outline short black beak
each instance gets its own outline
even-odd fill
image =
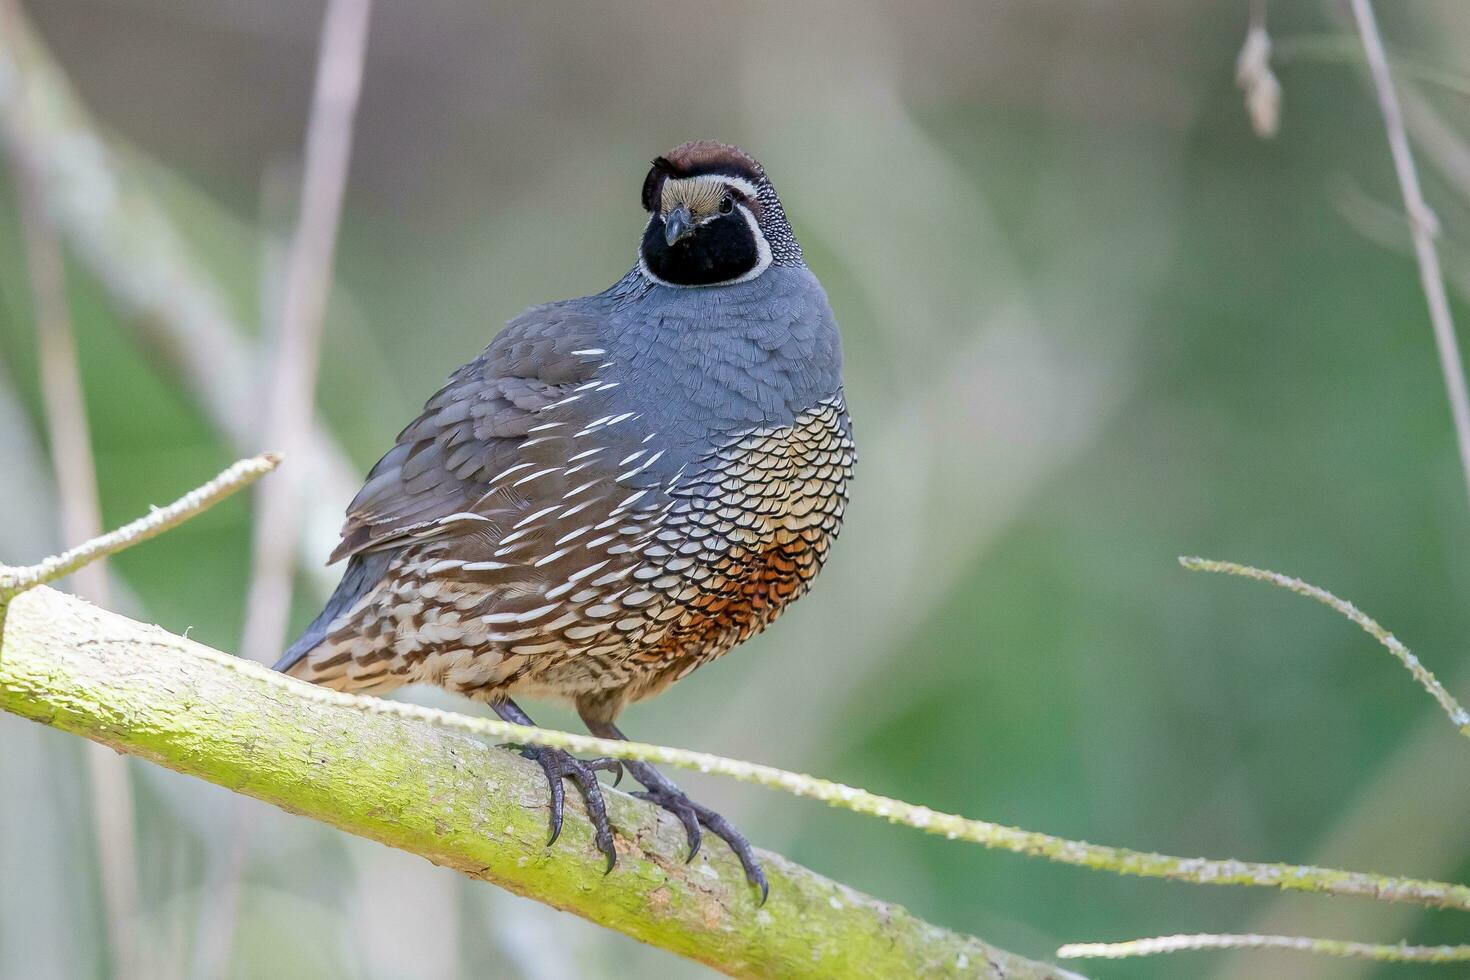
[[[664,217],[664,233],[667,246],[671,246],[689,235],[693,229],[693,224],[690,212],[686,206],[681,204],[676,207]]]

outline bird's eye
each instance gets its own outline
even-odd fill
[[[734,206],[732,195],[726,194],[721,200],[718,206],[719,213],[726,215],[732,213]]]

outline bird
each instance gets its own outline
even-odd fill
[[[274,667],[295,677],[334,689],[380,695],[406,684],[427,683],[490,706],[506,722],[534,725],[515,699],[553,700],[572,705],[591,734],[624,740],[616,720],[626,706],[652,697],[760,631],[807,591],[840,531],[856,454],[843,386],[841,337],[826,292],[810,270],[764,167],[737,146],[700,139],[653,159],[640,191],[646,220],[632,268],[612,286],[594,295],[532,307],[510,320],[479,355],[456,371],[372,469],[350,506],[330,563],[347,559],[340,583],[322,610]],[[747,839],[718,813],[695,802],[647,762],[580,759],[558,749],[526,745],[520,751],[541,766],[550,787],[550,846],[561,832],[565,779],[578,788],[610,873],[617,859],[598,772],[629,773],[645,788],[638,795],[674,813],[687,833],[690,861],[699,852],[703,828],[728,843],[764,902],[768,881]]]

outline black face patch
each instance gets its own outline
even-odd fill
[[[663,281],[680,285],[711,285],[736,279],[754,269],[760,258],[755,235],[741,211],[737,210],[731,214],[719,216],[695,228],[689,235],[671,246],[666,243],[663,218],[657,214],[650,220],[642,241],[641,254],[648,271]]]

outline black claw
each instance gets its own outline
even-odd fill
[[[547,843],[548,847],[553,845],[559,837],[563,825],[564,789],[560,779],[552,777],[549,782],[550,790],[550,824],[551,832]]]
[[[622,764],[645,789],[633,795],[656,804],[677,816],[685,828],[689,846],[688,861],[693,861],[700,851],[702,840],[701,825],[725,841],[740,861],[748,881],[760,890],[760,905],[765,905],[769,895],[769,884],[749,842],[721,815],[710,809],[695,803],[674,784],[648,763],[630,760]],[[582,716],[590,731],[602,738],[627,739],[616,725],[609,721],[583,711]]]
[[[607,864],[605,874],[611,872],[616,863],[616,852],[612,833],[600,787],[593,768],[589,766],[581,766],[573,775],[573,779],[581,790],[590,819],[594,826],[596,844],[599,850],[607,856]]]
[[[750,844],[724,817],[712,810],[694,802],[675,785],[650,765],[645,763],[629,762],[627,767],[638,781],[649,788],[645,791],[633,794],[656,804],[676,815],[684,825],[690,846],[688,861],[692,861],[699,851],[702,842],[701,825],[726,842],[740,861],[749,882],[761,890],[760,904],[764,906],[769,894],[768,882]]]
[[[537,762],[546,774],[550,790],[550,822],[551,832],[547,847],[553,845],[560,836],[563,822],[564,797],[563,778],[572,780],[582,795],[589,819],[594,826],[596,846],[607,858],[607,873],[616,865],[616,851],[612,832],[596,774],[596,770],[609,768],[606,764],[610,762],[616,764],[616,760],[601,759],[584,762],[562,750],[542,747],[529,747],[522,750],[523,755]]]
[[[726,842],[739,859],[750,883],[761,889],[761,905],[765,903],[769,890],[768,883],[748,841],[721,815],[696,804],[701,820],[707,828]]]
[[[598,771],[604,771],[613,774],[613,787],[619,786],[624,774],[624,767],[621,760],[607,757],[599,757],[585,762],[587,768]]]
[[[601,757],[584,763],[564,750],[535,746],[521,748],[522,754],[538,763],[547,777],[550,788],[550,817],[551,833],[548,846],[555,843],[561,833],[564,801],[563,778],[570,778],[577,786],[583,798],[589,819],[594,826],[596,847],[607,856],[607,872],[611,871],[617,862],[614,841],[596,771],[616,767],[621,775],[621,762]],[[534,726],[534,722],[513,701],[505,700],[493,704],[493,709],[502,719],[518,725]]]
[[[692,862],[699,852],[702,844],[702,834],[699,815],[691,802],[680,792],[676,790],[671,792],[663,788],[637,792],[631,795],[653,803],[672,813],[679,818],[685,829],[690,849],[686,859],[686,864]]]

